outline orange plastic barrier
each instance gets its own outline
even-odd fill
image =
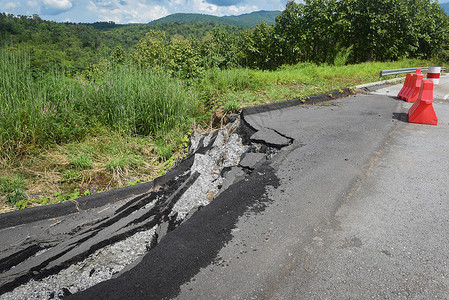
[[[409,88],[411,82],[412,74],[413,73],[407,73],[406,78],[404,84],[402,88],[398,94],[397,97],[401,99],[405,99],[404,95],[405,95]]]
[[[404,100],[408,102],[415,102],[418,98],[419,94],[423,79],[423,74],[415,74],[415,76],[412,76],[412,80],[410,92],[406,95]]]
[[[398,94],[397,97],[403,100],[405,100],[409,102],[415,102],[418,95],[421,82],[423,78],[422,71],[419,67],[417,70],[416,68],[416,74],[414,73],[407,73],[406,78],[404,84],[402,88]],[[408,100],[413,94],[412,101]],[[420,77],[416,78],[414,78],[418,75]]]
[[[420,88],[419,94],[417,99],[409,110],[408,113],[408,121],[411,123],[416,123],[432,125],[437,125],[438,119],[435,112],[432,104],[433,100],[433,87],[434,83],[430,80],[422,80],[422,84]]]

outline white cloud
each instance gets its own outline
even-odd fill
[[[193,7],[195,8],[195,12],[214,15],[218,16],[233,15],[237,15],[247,13],[254,11],[261,10],[257,5],[242,5],[220,6],[206,2],[205,0],[193,0]]]
[[[17,7],[17,3],[12,2],[8,2],[3,5],[1,5],[1,3],[0,4],[1,6],[0,7],[2,10],[10,9],[13,9]]]
[[[184,6],[186,1],[184,0],[169,0],[168,2],[170,6]]]
[[[44,14],[55,15],[70,10],[72,7],[72,2],[69,0],[44,0],[42,1],[43,3],[42,10]]]
[[[156,4],[151,5],[138,0],[127,0],[129,1],[117,0],[109,1],[100,3],[98,0],[90,1],[87,9],[97,15],[99,20],[104,21],[112,21],[118,23],[147,23],[151,21],[165,16],[169,14],[169,12],[166,7]]]
[[[67,10],[71,8],[72,6],[72,4],[70,0],[43,0],[43,4],[48,7],[55,9],[62,10]]]
[[[27,1],[27,3],[26,3],[28,7],[33,8],[35,8],[39,6],[39,5],[37,1]]]

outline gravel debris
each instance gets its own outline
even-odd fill
[[[201,174],[194,184],[185,192],[174,206],[171,215],[177,214],[177,220],[183,220],[188,213],[194,208],[207,205],[214,197],[218,192],[222,184],[224,179],[221,175],[223,168],[235,166],[239,163],[241,156],[249,150],[250,146],[243,145],[241,137],[236,133],[231,133],[235,128],[233,123],[233,127],[227,127],[219,131],[215,140],[212,148],[204,154],[195,154],[194,162],[191,171],[192,173],[196,171]],[[211,140],[212,133],[202,141],[206,146]]]
[[[153,238],[156,228],[156,226],[148,230],[139,232],[126,239],[110,245],[98,250],[81,262],[72,265],[68,268],[61,271],[57,274],[49,276],[40,280],[31,280],[27,283],[20,286],[11,292],[0,295],[1,300],[9,300],[26,299],[30,300],[39,299],[62,299],[63,296],[85,290],[90,287],[101,282],[112,278],[112,276],[121,271],[123,268],[136,260],[147,252]]]

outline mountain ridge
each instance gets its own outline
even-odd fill
[[[198,22],[213,23],[245,27],[252,27],[259,23],[264,21],[269,24],[274,24],[276,16],[280,15],[282,12],[278,10],[274,11],[268,11],[263,10],[244,14],[241,15],[225,16],[220,17],[206,14],[192,13],[178,13],[169,15],[160,19],[154,20],[149,23],[151,25],[169,23],[194,23]]]

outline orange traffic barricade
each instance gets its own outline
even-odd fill
[[[416,123],[432,125],[437,125],[438,121],[435,111],[433,107],[433,87],[434,83],[430,80],[427,79],[422,81],[418,97],[408,112],[408,121],[411,123]]]

